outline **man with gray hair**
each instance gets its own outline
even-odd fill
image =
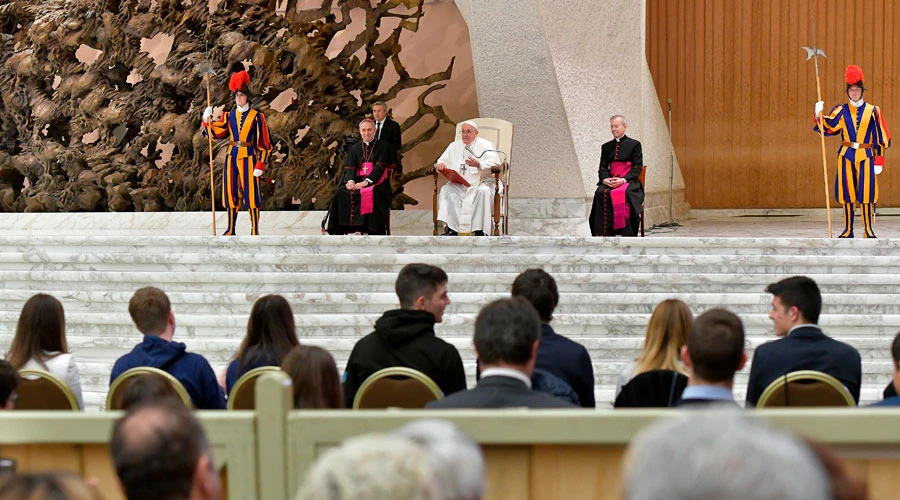
[[[433,470],[425,453],[418,445],[402,437],[377,434],[370,434],[347,439],[340,446],[327,450],[311,468],[303,485],[294,500],[438,500]]]
[[[636,236],[640,226],[640,215],[644,197],[644,190],[639,178],[643,166],[642,147],[640,142],[625,135],[627,124],[625,117],[621,115],[616,115],[610,118],[610,129],[614,139],[601,145],[601,155],[598,173],[599,178],[589,219],[592,236]]]
[[[479,500],[484,496],[485,482],[485,463],[480,447],[450,421],[425,419],[412,422],[394,431],[393,434],[409,439],[419,445],[425,452],[436,475],[435,479],[440,500]]]
[[[453,142],[447,147],[433,167],[439,172],[448,169],[457,173],[468,185],[461,182],[449,182],[441,188],[438,204],[438,219],[446,224],[445,236],[454,236],[460,233],[470,233],[477,236],[483,236],[490,230],[492,218],[492,206],[495,184],[491,174],[491,168],[499,164],[498,155],[491,150],[496,149],[491,142],[478,137],[478,125],[469,119],[461,124],[461,139]]]
[[[742,414],[737,410],[714,409],[702,412],[691,412],[658,422],[643,431],[630,445],[625,462],[625,500],[827,500],[831,498],[828,477],[820,462],[805,443],[789,433],[769,426],[762,421]]]

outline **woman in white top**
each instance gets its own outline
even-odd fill
[[[48,371],[67,384],[73,392],[80,408],[84,408],[79,372],[73,357],[69,354],[65,334],[65,319],[62,304],[52,296],[45,294],[36,294],[25,303],[19,318],[15,336],[6,358],[15,370],[36,369]]]
[[[643,351],[637,359],[623,368],[619,375],[615,394],[618,395],[625,384],[637,375],[648,371],[660,369],[676,371],[687,375],[686,370],[680,360],[681,347],[685,345],[688,332],[693,321],[692,313],[688,305],[679,299],[667,299],[657,305],[652,314],[647,328]]]

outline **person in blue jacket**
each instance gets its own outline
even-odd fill
[[[169,299],[163,291],[154,287],[145,287],[136,291],[129,303],[129,312],[138,330],[144,334],[143,341],[115,362],[110,377],[110,384],[123,373],[131,368],[147,366],[160,369],[170,374],[180,381],[190,396],[195,409],[225,409],[224,394],[208,361],[201,355],[187,352],[185,344],[172,341],[176,324]]]

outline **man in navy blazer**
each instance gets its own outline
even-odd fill
[[[773,320],[775,333],[780,338],[757,347],[753,357],[746,399],[747,406],[752,408],[768,385],[779,377],[798,370],[815,370],[835,377],[849,390],[855,401],[859,402],[861,379],[861,360],[858,351],[851,346],[831,338],[824,334],[817,324],[822,305],[821,295],[818,286],[812,279],[802,276],[794,276],[770,285],[765,290],[773,296],[769,318]]]
[[[900,332],[895,337],[892,343],[891,352],[893,360],[893,375],[892,384],[895,391],[900,387]],[[885,399],[870,406],[883,407],[900,406],[900,396],[895,395],[893,396],[885,397]]]
[[[531,389],[531,375],[534,367],[541,331],[539,316],[531,304],[521,298],[509,298],[493,301],[482,309],[476,319],[473,343],[482,368],[481,376],[475,388],[454,393],[444,398],[426,404],[427,409],[526,408],[578,408],[573,405],[544,392]]]
[[[512,296],[523,298],[533,305],[540,317],[542,324],[542,330],[535,368],[548,372],[567,383],[575,391],[582,407],[595,408],[594,379],[592,364],[589,354],[584,346],[564,336],[557,334],[549,324],[552,319],[552,315],[559,301],[559,295],[556,283],[553,277],[541,269],[529,269],[517,276],[512,285]]]

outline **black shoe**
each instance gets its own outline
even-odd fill
[[[482,230],[477,230],[479,231],[475,231],[471,234],[474,236],[486,236],[485,232]]]
[[[447,227],[444,232],[440,235],[442,236],[458,236],[458,232],[453,230],[448,227]]]

